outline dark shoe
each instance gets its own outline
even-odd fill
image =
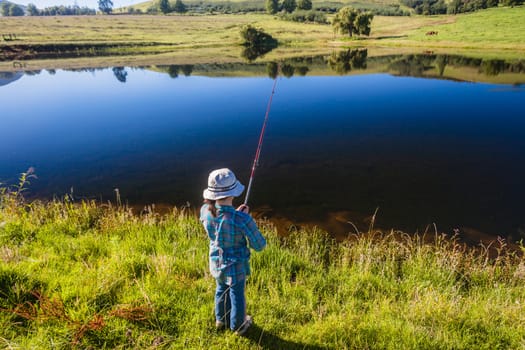
[[[216,321],[215,326],[216,327],[216,331],[221,331],[225,330],[226,326],[224,322],[220,321]]]
[[[253,323],[252,318],[250,315],[246,315],[244,322],[243,322],[239,328],[235,333],[237,335],[242,336],[245,334],[252,324]]]

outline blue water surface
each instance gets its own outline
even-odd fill
[[[492,234],[518,236],[525,227],[525,93],[521,87],[375,74],[349,76],[314,76],[279,78],[273,102],[261,160],[251,197],[252,206],[271,208],[271,215],[283,215],[293,220],[322,222],[330,212],[348,211],[367,216],[379,207],[378,225],[409,230],[420,230],[427,225],[437,222],[443,230],[449,232],[458,227],[469,227]],[[25,76],[0,87],[1,118],[0,161],[0,182],[14,183],[20,172],[34,166],[38,179],[32,179],[29,195],[47,198],[72,192],[76,198],[112,199],[115,187],[130,204],[164,203],[178,205],[188,202],[198,207],[209,170],[226,166],[232,168],[246,184],[273,81],[267,77],[215,78],[195,75],[172,78],[167,74],[148,69],[126,68],[126,83],[117,80],[111,68],[101,70],[78,72],[60,70]]]

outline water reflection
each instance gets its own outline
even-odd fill
[[[240,56],[250,62],[254,61],[258,58],[262,57],[266,54],[274,49],[278,46],[278,41],[271,36],[250,26],[248,26],[243,28],[242,35],[246,41],[243,49]]]
[[[264,55],[273,50],[277,45],[273,46],[250,46],[243,48],[242,52],[241,53],[241,57],[242,57],[248,61],[251,62],[255,61],[257,58],[264,57]]]
[[[279,66],[278,65],[276,62],[269,62],[267,65],[267,72],[268,76],[272,79],[275,79],[278,75]]]
[[[497,76],[503,74],[511,74],[509,83],[518,84],[525,82],[525,61],[521,60],[508,61],[495,59],[483,59],[457,55],[429,54],[393,55],[368,57],[368,49],[350,49],[346,50],[336,51],[329,55],[290,58],[264,63],[252,63],[248,64],[240,63],[201,65],[189,66],[200,75],[213,75],[213,71],[228,72],[251,72],[255,75],[264,70],[268,77],[275,78],[280,65],[280,75],[289,78],[295,76],[304,76],[315,70],[317,74],[334,72],[340,75],[349,74],[357,70],[362,71],[384,72],[401,76],[426,77],[474,81]],[[173,71],[169,71],[170,76],[178,76]],[[447,73],[447,67],[451,69]],[[477,70],[472,73],[471,69]]]
[[[26,75],[33,76],[38,75],[43,71],[39,70],[28,70],[24,71],[24,74]]]
[[[193,71],[193,65],[161,65],[159,66],[155,66],[158,70],[162,72],[166,72],[171,78],[178,78],[180,73],[187,77],[191,75]]]
[[[114,75],[117,79],[119,81],[123,83],[127,82],[126,81],[127,75],[128,74],[124,67],[114,67],[112,70]]]
[[[453,67],[457,69],[467,69],[472,68],[477,69],[478,73],[487,76],[496,76],[504,73],[525,74],[525,61],[522,60],[508,61],[496,59],[486,59],[456,55],[430,54],[422,55],[386,56],[388,63],[388,70],[398,75],[405,76],[426,77],[424,76],[442,77],[446,76],[445,71],[446,67]]]
[[[368,49],[349,49],[347,50],[332,53],[328,60],[328,64],[331,69],[339,74],[345,74],[353,70],[361,69],[362,70],[367,68],[367,61]]]
[[[21,72],[0,72],[0,86],[7,85],[19,79],[23,76],[23,73]]]
[[[246,179],[272,82],[269,78],[281,76],[275,96],[265,149],[253,194],[258,206],[269,205],[263,213],[275,220],[292,217],[294,224],[309,220],[335,232],[348,230],[348,222],[371,215],[379,205],[378,224],[412,231],[435,221],[441,230],[461,225],[519,237],[525,228],[523,213],[525,166],[525,128],[523,116],[523,90],[516,85],[525,81],[523,61],[473,58],[455,55],[396,55],[371,57],[365,49],[348,49],[329,54],[252,63],[240,62],[206,64],[49,70],[0,74],[0,100],[9,102],[25,96],[22,104],[3,103],[1,127],[5,131],[0,139],[0,182],[16,183],[16,174],[34,165],[40,178],[31,185],[31,192],[47,197],[68,193],[74,185],[75,197],[113,199],[115,187],[129,203],[199,203],[201,187],[210,169],[219,165],[235,168],[241,179]],[[507,84],[458,84],[454,80],[476,80]],[[426,79],[402,79],[400,75],[422,77]]]
[[[278,76],[278,67],[282,76],[289,78],[296,76],[305,76],[314,70],[317,75],[327,74],[334,72],[340,75],[350,74],[356,71],[364,71],[383,72],[401,76],[424,77],[472,81],[488,81],[501,75],[508,75],[507,80],[498,80],[497,82],[517,85],[525,83],[525,60],[515,60],[487,59],[457,55],[425,53],[419,54],[377,56],[369,57],[367,49],[351,49],[335,51],[329,55],[324,55],[288,58],[276,61],[254,63],[252,61],[268,52],[271,47],[266,46],[262,48],[246,48],[256,50],[251,53],[246,51],[246,57],[251,63],[234,62],[221,64],[217,63],[207,64],[160,65],[152,66],[136,67],[132,69],[152,70],[166,73],[172,78],[176,78],[180,75],[189,76],[195,74],[203,76],[232,75],[238,74],[243,76],[264,74],[273,79]],[[15,72],[0,72],[0,86],[9,84],[19,79],[24,75],[34,76],[40,74],[40,70],[26,71]],[[125,67],[116,66],[112,68],[115,78],[120,82],[126,83],[128,79],[128,73]],[[106,68],[83,68],[81,69],[65,69],[66,71],[83,72],[92,72],[101,71]],[[57,73],[52,68],[46,71],[51,75]]]

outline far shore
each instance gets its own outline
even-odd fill
[[[239,31],[245,24],[251,24],[266,31],[279,41],[279,48],[266,56],[273,58],[289,57],[290,52],[309,54],[313,52],[323,52],[348,47],[366,47],[372,50],[382,50],[459,53],[464,52],[518,59],[525,57],[525,12],[522,6],[514,8],[495,8],[459,15],[395,17],[375,16],[372,25],[372,34],[368,37],[350,38],[334,33],[331,25],[289,22],[272,15],[251,13],[240,15],[172,15],[164,16],[136,15],[33,17],[3,17],[1,34],[13,34],[12,40],[0,40],[0,69],[7,71],[25,68],[24,64],[45,60],[82,59],[95,67],[100,62],[124,62],[130,57],[140,62],[140,56],[152,56],[160,60],[165,58],[179,62],[234,62],[240,59],[241,49]],[[52,68],[52,65],[38,63],[35,68]],[[426,36],[428,30],[435,31],[438,35]]]

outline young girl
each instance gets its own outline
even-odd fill
[[[200,218],[207,232],[210,242],[209,261],[211,274],[216,280],[215,308],[216,326],[218,330],[228,327],[239,335],[243,335],[252,324],[251,316],[246,315],[245,288],[246,277],[250,274],[250,267],[249,263],[250,253],[249,247],[259,252],[266,246],[266,242],[253,219],[249,214],[249,207],[243,204],[236,209],[232,205],[233,199],[243,193],[244,187],[238,180],[230,169],[222,168],[211,172],[208,179],[208,187],[203,191],[204,203],[201,209]]]

